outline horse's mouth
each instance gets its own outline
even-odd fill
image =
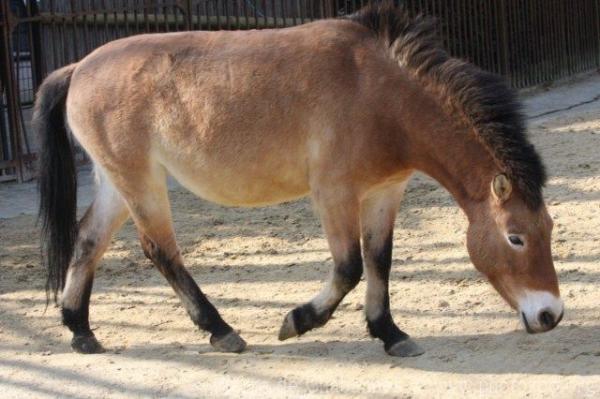
[[[527,319],[524,313],[525,312],[521,312],[521,316],[527,333],[532,334],[540,333],[549,331],[553,329],[560,323],[563,318],[564,314],[564,310],[563,310],[551,328],[545,330],[537,331],[531,328]]]
[[[525,312],[521,312],[521,316],[527,333],[531,334],[535,334],[537,332],[531,328],[524,313]]]

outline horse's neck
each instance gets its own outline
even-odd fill
[[[412,110],[413,116],[407,120],[406,116],[402,119],[411,121],[409,126],[405,126],[404,130],[411,145],[411,162],[415,168],[426,173],[435,179],[449,191],[468,215],[472,207],[489,197],[491,181],[498,169],[489,153],[477,139],[474,133],[454,121],[438,106],[434,106],[429,99],[420,104],[423,108],[416,115],[424,115],[420,118],[414,118],[416,109]],[[414,102],[419,106],[418,100]],[[427,110],[426,114],[423,109]]]

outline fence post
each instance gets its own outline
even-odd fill
[[[11,11],[8,1],[2,1],[0,4],[0,16],[2,19],[2,29],[0,32],[0,48],[1,66],[0,71],[6,95],[6,102],[8,117],[9,138],[11,142],[9,146],[14,165],[17,171],[16,175],[19,182],[24,181],[21,142],[21,127],[18,113],[20,104],[19,101],[19,93],[16,87],[14,76],[14,71],[12,43],[12,31],[18,23],[18,21]]]

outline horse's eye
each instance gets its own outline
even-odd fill
[[[515,235],[509,235],[509,237],[508,237],[511,244],[518,246],[523,246],[524,244],[522,240],[519,236]]]

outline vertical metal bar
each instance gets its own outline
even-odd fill
[[[275,1],[277,0],[272,0],[271,5],[272,5],[272,9],[273,25],[274,28],[277,27],[277,18]]]
[[[568,53],[567,42],[566,38],[567,32],[566,8],[568,8],[563,2],[559,2],[560,10],[559,31],[560,32],[559,37],[560,49],[561,53],[560,54],[562,62],[563,70],[561,74],[569,73]]]
[[[46,63],[44,62],[44,58],[42,50],[42,37],[41,33],[42,25],[37,1],[29,1],[30,15],[35,18],[35,21],[30,24],[30,46],[32,67],[33,87],[34,92],[36,92],[46,73]]]
[[[597,36],[596,41],[597,45],[596,50],[596,67],[600,69],[600,0],[597,0],[594,2],[595,6],[595,10],[596,30],[596,34]]]
[[[83,55],[88,54],[90,50],[89,35],[88,28],[87,11],[87,7],[83,4],[86,2],[82,2],[80,7],[82,24],[83,38]]]
[[[500,72],[499,64],[498,59],[498,53],[494,50],[494,45],[496,38],[496,33],[494,30],[494,0],[486,0],[486,19],[485,24],[487,28],[487,32],[486,47],[488,55],[488,60],[490,69],[495,73],[499,74]]]
[[[563,41],[562,23],[564,16],[560,14],[562,11],[562,0],[554,0],[553,9],[554,14],[553,17],[553,28],[555,40],[554,43],[554,57],[556,65],[556,77],[560,76],[564,73],[566,60],[563,57],[562,39]]]
[[[488,70],[488,62],[486,40],[486,21],[485,19],[487,14],[485,7],[486,0],[481,0],[475,4],[477,4],[476,14],[475,15],[478,27],[479,35],[481,44],[480,51],[481,55],[480,68]]]
[[[506,0],[499,0],[498,2],[499,10],[497,18],[497,23],[499,35],[499,44],[500,44],[498,49],[500,53],[500,64],[501,72],[507,79],[513,83],[510,69],[509,64],[509,54],[508,45],[509,41],[508,30],[508,23],[506,5],[507,7]]]
[[[219,5],[219,1],[221,0],[215,0],[215,11],[217,18],[217,30],[220,30],[221,28],[221,11]]]
[[[590,29],[589,19],[590,15],[593,15],[593,9],[591,8],[591,4],[589,0],[584,0],[584,5],[580,11],[582,22],[580,30],[580,48],[581,58],[580,71],[583,71],[590,67],[590,57],[589,44],[593,35],[592,31]]]
[[[520,55],[522,47],[523,47],[522,38],[519,31],[520,22],[522,18],[515,11],[513,6],[514,0],[506,0],[506,9],[505,7],[506,15],[506,23],[508,35],[508,38],[505,45],[508,49],[508,53],[509,73],[513,80],[515,87],[522,87],[521,76],[522,78],[522,72],[518,66],[517,60],[522,59]]]
[[[578,29],[578,34],[577,43],[579,48],[578,51],[579,55],[578,60],[579,64],[578,69],[579,72],[583,71],[587,65],[588,55],[589,55],[587,51],[590,36],[588,34],[588,19],[590,14],[589,5],[589,0],[581,0],[581,4],[577,11],[578,15],[579,24]]]
[[[542,61],[544,66],[544,72],[547,80],[550,81],[554,79],[553,72],[552,45],[550,33],[551,20],[553,16],[548,13],[548,10],[551,5],[547,1],[544,3],[539,3],[539,15],[540,27],[539,31],[543,45]]]
[[[241,0],[239,1],[243,1],[244,14],[245,20],[245,29],[249,29],[250,28],[249,21],[248,5],[247,1],[249,0]]]
[[[455,0],[451,0],[446,3],[446,14],[448,30],[448,34],[449,50],[452,56],[458,56],[457,52],[456,29],[456,21],[455,4]]]
[[[438,33],[442,39],[445,46],[448,46],[447,39],[445,32],[446,28],[446,23],[444,13],[443,6],[439,0],[434,0],[434,14],[438,21]]]
[[[123,13],[125,30],[125,34],[126,36],[130,36],[129,17],[129,7],[128,0],[122,0],[123,8]]]
[[[538,79],[539,73],[535,65],[538,61],[538,54],[539,43],[537,43],[537,38],[534,31],[534,21],[532,17],[532,2],[525,3],[523,10],[522,10],[525,16],[522,26],[523,30],[523,39],[526,39],[521,43],[525,44],[525,48],[523,61],[527,60],[526,62],[522,62],[522,69],[524,77],[526,80],[526,85],[530,84],[534,75],[536,80]]]
[[[71,24],[73,47],[73,56],[76,61],[79,57],[79,42],[77,25],[76,8],[76,4],[75,0],[71,0],[70,4],[71,12]]]
[[[152,11],[154,15],[154,31],[156,32],[160,32],[159,20],[158,13],[159,13],[158,8],[158,4],[156,4],[155,1],[152,7]],[[151,1],[149,0],[150,5],[151,3]]]
[[[22,78],[21,72],[23,68],[22,69],[21,61],[23,61],[23,50],[21,49],[22,39],[22,30],[19,26],[19,23],[23,23],[22,17],[28,20],[26,23],[26,35],[30,38],[31,26],[31,10],[26,3],[25,6],[25,15],[21,16],[17,14],[18,21],[16,27],[16,52],[13,48],[12,54],[16,53],[15,62],[16,74],[12,77],[14,78],[17,107],[16,106],[15,111],[20,129],[18,133],[21,133],[23,142],[19,147],[19,152],[25,150],[26,155],[31,154],[31,151],[28,138],[25,129],[25,125],[22,110],[25,101],[21,96],[23,92],[21,85],[22,81],[29,78],[28,77]],[[29,59],[29,69],[31,73],[31,88],[33,89],[33,77],[31,53],[31,48],[30,46]],[[23,159],[22,166],[24,167],[27,159]],[[30,101],[28,97],[26,101]]]
[[[49,3],[50,25],[51,23],[50,33],[51,39],[48,41],[52,43],[52,69],[56,69],[58,61],[58,56],[56,47],[57,39],[56,37],[57,35],[56,29],[55,12],[54,0],[50,0]]]
[[[177,5],[177,4],[173,7],[175,16],[175,30],[180,31],[189,30],[188,27],[187,17],[188,13],[186,12],[187,6],[185,1]]]
[[[164,31],[166,32],[170,32],[170,22],[168,16],[169,18],[169,9],[168,4],[164,3],[162,9],[162,16],[164,27]]]
[[[268,9],[266,0],[263,0],[262,5],[263,3],[263,17],[264,23],[263,28],[267,28],[268,26]]]
[[[183,31],[187,30],[188,23],[187,22],[187,12],[185,11],[187,6],[185,1],[179,4],[174,5],[175,23],[175,31]]]
[[[569,20],[566,26],[568,29],[568,33],[567,37],[568,43],[570,66],[569,74],[572,74],[576,72],[577,58],[577,51],[575,39],[576,39],[576,25],[579,25],[579,21],[577,20],[575,15],[577,7],[569,7],[569,12],[568,14]]]
[[[468,57],[470,62],[477,63],[477,50],[479,46],[477,42],[477,33],[473,25],[472,10],[473,6],[471,1],[466,2],[467,12],[466,17],[467,19],[469,36],[471,39],[471,44],[469,47],[469,53]]]
[[[481,16],[482,16],[481,7],[481,0],[477,0],[473,2],[473,6],[472,8],[474,12],[472,15],[473,21],[476,28],[477,41],[478,45],[477,54],[477,65],[485,69],[485,45],[483,36],[485,31],[482,25],[482,21]]]
[[[523,24],[522,22],[524,17],[516,12],[514,8],[514,0],[511,0],[510,17],[513,22],[513,38],[515,41],[515,48],[513,62],[513,66],[517,77],[519,81],[519,87],[522,87],[524,75],[522,68],[522,63],[517,62],[520,60],[524,62],[523,51],[524,45],[523,40],[522,33],[521,29]]]
[[[529,86],[530,82],[529,67],[533,61],[531,49],[530,48],[528,23],[529,17],[526,6],[522,9],[518,9],[518,5],[515,1],[513,12],[515,16],[521,17],[518,28],[520,47],[520,53],[518,58],[515,58],[515,64],[519,66],[519,70],[520,76],[523,86]]]
[[[66,44],[67,42],[67,38],[65,37],[66,33],[66,20],[67,18],[64,11],[61,14],[61,42],[63,53],[63,57],[62,61],[61,66],[66,64],[69,62],[68,49]]]
[[[105,0],[102,0],[101,4],[103,19],[103,42],[107,42],[110,41],[109,35],[108,32],[108,15],[107,11],[106,2]]]
[[[543,8],[537,6],[538,0],[532,2],[534,7],[531,11],[532,17],[531,21],[532,31],[534,37],[535,45],[537,51],[535,52],[537,60],[536,61],[537,67],[531,68],[530,76],[537,72],[538,77],[536,80],[535,84],[543,83],[549,80],[544,60],[544,44],[545,46],[544,36],[542,32],[543,22],[541,10]]]
[[[112,6],[112,15],[113,19],[112,23],[113,25],[114,39],[121,37],[120,28],[118,21],[118,5],[116,2],[116,0],[112,0],[113,1]]]
[[[452,12],[454,17],[453,20],[454,29],[453,34],[453,40],[455,43],[455,55],[461,57],[459,58],[464,58],[464,50],[462,44],[463,40],[462,39],[462,31],[463,33],[462,24],[462,20],[459,1],[455,0],[452,0],[453,7]]]
[[[590,3],[586,0],[583,7],[579,10],[580,16],[582,21],[580,29],[580,39],[579,43],[580,49],[580,61],[581,59],[579,71],[581,72],[586,70],[589,66],[589,54],[588,43],[590,42],[589,38],[593,37],[590,31],[588,21],[592,11],[593,11],[590,7]]]
[[[206,25],[208,29],[208,30],[212,30],[212,24],[210,20],[209,9],[208,4],[208,0],[204,0],[206,1],[203,1],[204,5],[204,12],[206,19]],[[202,29],[202,27],[200,19],[200,14],[199,16],[199,24],[198,28],[201,29]]]
[[[93,3],[93,13],[92,20],[94,36],[93,47],[95,47],[99,45],[100,44],[100,40],[98,39],[99,35],[98,18],[98,14],[97,10],[96,5],[97,4]]]
[[[231,30],[231,25],[229,9],[229,0],[222,0],[224,1],[225,11],[226,21],[226,25],[228,30]]]
[[[574,28],[573,42],[576,54],[577,52],[575,71],[577,73],[582,71],[582,67],[584,63],[584,48],[582,38],[583,40],[583,30],[585,26],[584,22],[585,18],[582,13],[584,10],[583,4],[581,7],[574,7],[575,15],[573,20],[578,21],[573,24]]]
[[[569,74],[574,73],[576,69],[576,65],[575,61],[576,53],[574,33],[573,24],[576,23],[574,16],[573,17],[574,12],[572,7],[567,7],[567,24],[565,25],[567,34],[567,40],[568,46],[567,48],[569,52],[568,56],[569,58]]]
[[[253,20],[252,24],[251,24],[253,28],[258,28],[258,9],[259,7],[258,0],[253,0],[252,5],[253,10],[252,11],[252,16]]]
[[[451,14],[452,0],[444,2],[441,6],[441,10],[443,11],[443,15],[445,30],[444,29],[445,40],[447,44],[447,51],[453,56],[455,52],[454,53],[451,31],[452,27]]]
[[[140,2],[141,6],[141,15],[142,21],[141,23],[143,32],[147,33],[150,31],[149,27],[148,12],[147,7],[146,0],[136,0]]]
[[[588,1],[585,14],[586,18],[586,31],[585,35],[586,39],[586,69],[591,69],[595,64],[595,53],[593,44],[595,36],[595,26],[593,20],[593,18],[595,15],[594,1]]]
[[[287,2],[287,0],[280,0],[281,8],[282,6],[282,11],[283,27],[286,27],[287,25],[287,21],[288,17],[286,4]]]
[[[554,34],[554,20],[555,16],[552,14],[554,11],[554,0],[547,0],[545,10],[546,24],[544,34],[546,37],[546,43],[547,53],[545,54],[546,60],[548,64],[548,75],[552,81],[556,78],[556,62],[557,60],[554,54],[555,47]]]
[[[7,104],[10,144],[12,154],[17,171],[17,178],[20,183],[24,180],[20,136],[21,127],[18,120],[17,109],[20,105],[18,101],[18,92],[16,89],[14,75],[14,69],[12,53],[12,35],[10,23],[10,15],[11,11],[7,2],[3,1],[0,5],[0,8],[3,19],[2,30],[2,43],[0,43],[0,50],[4,63],[5,83],[5,89]]]
[[[139,26],[138,1],[140,0],[133,0],[132,8],[133,16],[133,22],[136,35],[140,32]]]
[[[582,21],[577,17],[579,17],[578,12],[581,6],[579,3],[577,7],[571,7],[569,16],[570,20],[567,25],[569,28],[569,33],[568,37],[569,43],[571,66],[569,73],[573,74],[578,72],[579,56],[578,31]]]

